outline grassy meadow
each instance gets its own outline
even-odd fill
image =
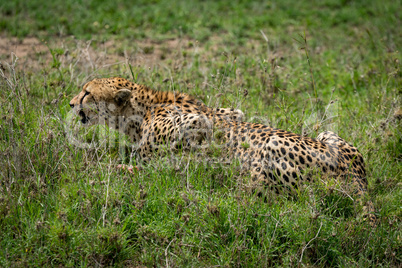
[[[351,1],[345,0],[301,1],[170,1],[166,0],[64,1],[15,0],[0,2],[0,267],[271,267],[400,267],[402,262],[402,163],[402,137],[401,8],[399,1],[383,0]],[[103,127],[80,129],[79,124],[71,123],[69,102],[86,82],[95,77],[121,76],[155,89],[186,92],[197,97],[212,107],[234,107],[245,112],[247,121],[262,123],[313,137],[326,130],[333,130],[359,149],[366,162],[369,198],[374,204],[378,221],[374,228],[361,218],[361,205],[353,203],[346,190],[339,185],[326,185],[318,178],[295,196],[280,196],[265,201],[246,190],[248,175],[241,172],[238,163],[222,163],[216,160],[225,153],[215,148],[206,150],[202,159],[181,153],[156,158],[146,164],[139,162],[117,134]],[[133,164],[140,168],[133,174],[116,168],[118,164]]]

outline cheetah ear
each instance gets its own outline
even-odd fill
[[[131,91],[128,89],[121,89],[119,90],[118,90],[114,97],[114,98],[118,105],[120,105],[124,103],[129,99],[131,95]]]

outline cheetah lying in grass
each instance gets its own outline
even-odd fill
[[[219,129],[223,134],[224,145],[228,151],[228,157],[236,158],[249,170],[251,175],[250,184],[260,192],[267,191],[278,194],[284,189],[291,191],[312,178],[304,171],[314,168],[318,169],[323,178],[335,178],[349,182],[354,188],[354,195],[360,201],[367,191],[367,182],[363,158],[359,151],[336,134],[328,131],[322,133],[315,139],[260,124],[242,122],[243,114],[240,110],[226,109],[213,109],[208,107],[200,101],[184,93],[155,91],[144,86],[133,83],[123,78],[109,78],[95,79],[85,84],[81,92],[71,100],[70,106],[75,109],[81,118],[81,122],[86,125],[104,124],[125,134],[135,143],[139,144],[138,155],[145,160],[151,158],[157,151],[160,144],[170,143],[174,147],[179,145],[185,148],[193,146],[208,138],[214,129]],[[374,222],[373,207],[370,202],[364,208],[368,214],[370,221]]]

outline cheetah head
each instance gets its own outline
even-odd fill
[[[81,118],[81,122],[85,125],[90,125],[99,124],[108,120],[114,116],[117,116],[127,104],[132,93],[130,89],[116,87],[115,85],[108,80],[102,79],[94,79],[84,85],[82,91],[70,101],[70,105]]]

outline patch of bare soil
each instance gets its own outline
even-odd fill
[[[240,46],[231,44],[231,40],[225,39],[221,36],[211,36],[207,41],[200,43],[196,40],[185,38],[180,38],[165,40],[153,40],[149,39],[129,41],[125,40],[121,41],[112,40],[100,41],[86,41],[78,40],[73,37],[54,38],[46,43],[34,37],[27,37],[22,39],[0,36],[0,62],[9,64],[18,59],[15,69],[27,71],[38,71],[52,66],[52,62],[56,59],[62,68],[78,71],[82,71],[91,75],[101,69],[108,69],[115,65],[124,65],[129,63],[133,66],[139,66],[149,68],[156,66],[168,66],[173,69],[185,63],[190,65],[196,55],[200,61],[209,61],[224,54],[231,55],[249,54],[267,52],[267,60],[272,57],[277,59],[283,56],[276,50],[267,50],[266,40],[249,40]]]
[[[148,67],[152,67],[167,60],[175,60],[200,52],[197,41],[186,39],[174,39],[162,41],[144,40],[140,40],[130,43],[111,40],[103,42],[93,41],[83,41],[70,38],[62,38],[54,39],[47,44],[34,37],[27,37],[23,39],[13,38],[8,38],[4,36],[0,38],[0,61],[10,63],[18,57],[18,63],[16,67],[30,70],[41,69],[50,63],[54,59],[50,50],[54,50],[57,59],[61,62],[61,66],[68,65],[87,67],[95,69],[128,62],[134,66],[139,65]]]
[[[23,39],[19,39],[14,37],[9,38],[2,36],[0,39],[0,60],[10,63],[16,60],[16,57],[24,63],[22,65],[28,64],[34,62],[38,58],[38,54],[39,55],[50,51],[43,42],[34,37],[27,37]]]
[[[12,53],[19,58],[21,58],[34,55],[38,53],[44,52],[48,50],[46,46],[35,37],[27,37],[21,40],[15,37],[9,38],[2,37],[0,40],[0,54],[3,58],[4,55],[10,55]]]

